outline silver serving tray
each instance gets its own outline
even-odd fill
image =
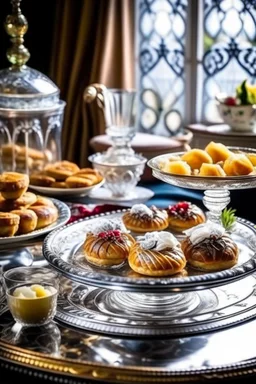
[[[187,268],[188,276],[182,277],[159,277],[157,278],[134,275],[128,264],[118,267],[106,269],[90,265],[86,260],[82,251],[82,247],[88,227],[92,225],[102,217],[106,217],[110,219],[121,218],[125,210],[120,210],[103,214],[81,220],[51,232],[44,240],[43,249],[43,255],[50,264],[62,274],[74,281],[84,284],[118,290],[124,290],[151,293],[189,291],[209,288],[222,285],[236,281],[252,273],[256,268],[256,260],[255,256],[256,244],[256,232],[254,224],[241,218],[237,218],[237,223],[235,229],[231,235],[238,245],[240,250],[239,261],[237,265],[232,268],[218,272],[212,273],[205,273],[191,268]]]

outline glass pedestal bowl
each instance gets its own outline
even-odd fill
[[[182,156],[185,152],[177,152],[179,153],[174,153],[157,156],[148,161],[148,166],[152,169],[152,173],[154,177],[167,183],[178,187],[191,189],[204,190],[203,202],[205,206],[209,211],[207,215],[209,220],[216,223],[221,223],[221,214],[223,210],[230,202],[230,190],[254,188],[256,187],[256,173],[252,175],[234,176],[227,176],[223,177],[215,176],[207,176],[181,175],[168,173],[161,170],[160,165],[171,156]],[[253,154],[256,154],[256,149],[237,147],[229,147],[227,148],[234,152],[241,152]]]

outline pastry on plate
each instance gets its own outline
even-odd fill
[[[201,165],[204,163],[213,163],[213,161],[210,155],[204,150],[194,148],[196,149],[192,149],[186,152],[181,156],[181,160],[185,161],[191,168],[192,170],[196,169],[200,169]]]
[[[206,271],[216,271],[230,268],[235,265],[238,261],[239,250],[237,245],[233,239],[227,234],[222,226],[212,223],[202,224],[185,231],[186,237],[181,243],[181,247],[187,259],[187,263],[193,267]]]
[[[224,144],[211,141],[205,148],[205,151],[209,154],[213,161],[213,163],[217,163],[221,161],[225,161],[232,153]]]
[[[118,266],[127,260],[132,245],[135,241],[133,237],[129,234],[123,224],[117,221],[104,219],[98,219],[97,225],[89,230],[86,236],[83,246],[84,255],[87,261],[97,266],[104,267]]]
[[[205,222],[206,221],[206,217],[203,211],[196,205],[186,201],[183,201],[168,207],[167,211],[169,224],[170,229],[178,232],[182,232],[185,230]]]
[[[17,199],[25,193],[28,187],[29,183],[29,179],[28,175],[20,173],[14,172],[5,172],[0,175],[0,191],[3,198],[9,200],[7,199],[13,200]]]
[[[47,175],[38,173],[39,174],[31,174],[30,177],[30,184],[36,186],[46,187],[50,187],[55,181],[55,178],[51,177]]]
[[[58,181],[65,181],[66,178],[72,175],[80,170],[80,169],[75,163],[65,160],[61,160],[63,161],[56,162],[52,164],[47,165],[44,169],[47,175],[57,180]]]
[[[32,204],[36,202],[37,198],[35,194],[31,192],[25,192],[22,196],[17,199],[13,200],[8,200],[4,199],[0,194],[0,211],[7,212],[17,209],[26,208],[30,206]]]
[[[226,175],[225,171],[223,169],[220,165],[221,164],[213,164],[203,163],[199,171],[199,176],[212,176],[225,177]]]
[[[69,176],[65,181],[66,184],[68,188],[82,188],[89,187],[93,185],[93,181],[91,179],[82,177],[80,176]]]
[[[20,219],[19,215],[13,213],[5,212],[0,212],[0,237],[11,237],[15,235],[18,230],[19,226]]]
[[[33,206],[33,205],[28,208],[30,209],[35,212],[35,213],[37,217],[37,224],[36,229],[39,229],[44,228],[49,225],[53,223],[57,220],[58,216],[58,211],[56,207],[46,206]]]
[[[226,159],[224,163],[223,168],[225,172],[228,176],[232,176],[249,175],[254,170],[253,165],[247,156],[244,154],[238,153],[240,154],[233,154],[228,158]]]
[[[163,232],[153,232],[147,233],[143,236],[137,237],[136,243],[132,245],[128,260],[129,265],[132,269],[134,271],[140,274],[150,276],[166,276],[175,275],[181,273],[186,265],[186,258],[177,239],[169,232],[161,231]]]
[[[13,213],[19,216],[20,218],[19,225],[18,229],[17,234],[26,234],[31,232],[35,230],[37,226],[37,216],[35,212],[33,210],[29,209],[21,209],[19,210],[14,210],[10,213]]]
[[[49,198],[38,195],[36,195],[36,201],[30,206],[46,206],[55,207],[54,203]]]
[[[122,218],[124,225],[125,223],[126,228],[134,232],[144,233],[147,232],[165,230],[168,226],[168,216],[166,210],[161,210],[155,207],[156,206],[151,206],[150,208],[143,204],[136,204],[128,211],[123,214]]]

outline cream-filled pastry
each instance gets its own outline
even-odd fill
[[[204,224],[201,224],[186,231],[185,230],[186,238],[181,243],[181,247],[186,257],[188,264],[194,267],[202,270],[213,271],[221,270],[229,268],[233,266],[237,263],[238,259],[239,250],[237,245],[232,238],[228,235],[223,227],[217,224],[211,223]]]
[[[128,262],[133,271],[143,275],[152,276],[165,276],[174,275],[181,272],[186,265],[186,259],[179,242],[171,233],[164,231],[160,232],[153,232],[147,233],[143,236],[138,236],[136,242],[132,247],[128,258]]]
[[[183,201],[171,206],[167,209],[169,224],[169,228],[178,232],[182,232],[185,230],[205,222],[206,221],[206,217],[203,211],[196,205],[186,201]]]
[[[115,220],[99,219],[96,225],[89,227],[83,246],[84,255],[87,261],[95,265],[103,267],[107,267],[119,265],[127,260],[131,246],[135,241],[133,237],[128,233],[122,222],[116,221]]]
[[[161,210],[155,207],[156,206],[151,206],[150,208],[143,204],[135,204],[129,211],[125,212],[122,218],[124,224],[125,224],[126,228],[134,232],[143,232],[143,233],[147,232],[165,230],[168,226],[168,216],[166,210]]]

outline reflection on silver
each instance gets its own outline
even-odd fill
[[[100,289],[74,283],[69,280],[63,279],[61,292],[58,301],[58,309],[56,318],[69,325],[86,330],[95,331],[108,334],[134,336],[184,335],[211,331],[240,323],[253,317],[256,304],[256,295],[254,290],[255,276],[249,276],[245,285],[243,280],[221,287],[194,292],[161,294],[148,294],[129,292],[122,292],[109,289]]]

